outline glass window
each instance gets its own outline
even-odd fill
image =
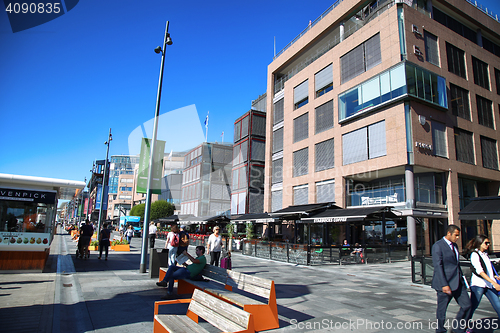
[[[308,126],[309,128],[308,119],[308,113],[306,113],[294,119],[294,143],[305,139],[308,138]]]
[[[317,134],[321,132],[334,127],[334,119],[333,104],[333,100],[330,101],[316,108],[315,109],[315,117],[316,115],[315,124],[315,133]]]
[[[315,85],[316,97],[318,97],[333,89],[333,68],[332,63],[325,68],[319,72],[315,74]]]
[[[480,138],[481,142],[481,146],[482,158],[483,167],[491,169],[498,170],[498,158],[496,140],[481,136]]]
[[[275,153],[283,150],[283,127],[273,132],[273,153]]]
[[[273,191],[271,192],[272,210],[274,212],[278,210],[282,209],[282,190],[276,190],[278,191]]]
[[[451,100],[450,101],[452,113],[454,115],[470,121],[471,119],[469,104],[469,91],[460,87],[450,83],[450,96]]]
[[[334,166],[334,138],[315,144],[315,171],[317,172],[333,168]]]
[[[332,180],[330,180],[319,182],[316,183],[316,203],[333,202],[335,202],[335,182],[332,178]]]
[[[284,98],[282,98],[274,104],[274,111],[273,124],[276,124],[284,120]]]
[[[437,36],[434,35],[424,30],[425,49],[426,61],[427,61],[437,66],[439,66],[439,51]]]
[[[455,141],[456,157],[457,161],[475,165],[474,158],[474,151],[473,138],[472,133],[455,127],[454,132]]]
[[[367,127],[364,127],[357,130],[347,133],[342,136],[343,156],[343,165],[346,165],[369,159],[368,158],[367,130]]]
[[[339,121],[354,115],[371,109],[376,106],[406,94],[434,103],[444,108],[448,108],[447,97],[446,80],[436,74],[415,66],[409,63],[403,63],[339,95]]]
[[[495,76],[496,88],[497,94],[499,94],[500,96],[500,70],[499,70],[495,68],[494,70]]]
[[[296,177],[308,174],[308,149],[306,146],[306,148],[293,152],[293,177]]]
[[[300,185],[302,186],[297,186],[293,187],[293,204],[295,205],[299,205],[308,204],[308,186],[306,185]]]
[[[382,121],[368,126],[368,144],[369,158],[371,159],[382,156],[386,156],[386,140],[385,121]]]
[[[363,43],[347,53],[340,58],[341,72],[341,82],[342,84],[359,75],[381,63],[380,34],[375,35]]]
[[[489,100],[478,95],[476,95],[477,108],[478,116],[478,123],[482,125],[486,126],[490,128],[494,128],[494,122],[492,106],[492,102]]]
[[[272,163],[272,184],[281,183],[283,180],[283,158],[278,158],[280,159],[273,160]]]
[[[308,80],[306,80],[294,88],[294,109],[297,109],[307,104],[308,102]]]
[[[474,83],[488,90],[490,90],[489,80],[488,69],[488,65],[484,62],[474,57],[472,57],[473,70],[474,78]]]
[[[448,63],[448,71],[466,79],[465,56],[464,51],[446,42],[447,59]]]
[[[448,157],[447,153],[446,128],[445,124],[439,122],[433,121],[431,121],[432,128],[432,132],[433,144],[434,155],[447,158]]]

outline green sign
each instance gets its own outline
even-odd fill
[[[136,193],[147,193],[148,182],[149,164],[152,140],[144,138],[142,140],[139,166]],[[163,173],[163,159],[164,155],[165,141],[157,140],[156,143],[153,164],[151,187],[151,194],[161,194],[161,180]]]

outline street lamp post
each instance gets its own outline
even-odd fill
[[[151,187],[152,183],[152,177],[154,161],[154,155],[156,143],[159,113],[164,67],[166,47],[168,45],[172,45],[172,41],[168,32],[169,26],[169,21],[167,21],[166,25],[163,48],[159,46],[155,48],[155,53],[162,53],[160,72],[157,94],[156,108],[154,122],[152,143],[151,144],[151,148],[148,173],[146,201],[144,221],[143,225],[142,246],[140,268],[140,273],[146,273],[146,266],[148,242],[148,227],[151,216],[150,208],[151,208],[152,191]]]
[[[105,189],[107,179],[106,178],[108,163],[109,149],[109,145],[112,140],[111,128],[110,127],[108,139],[104,144],[107,145],[107,150],[104,168],[104,172],[103,176],[102,185],[101,191],[100,206],[98,221],[97,239],[101,238],[100,237],[100,233],[102,221],[102,216],[104,199]]]

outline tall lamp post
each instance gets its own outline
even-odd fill
[[[104,168],[104,172],[103,176],[102,185],[101,191],[100,206],[98,221],[97,239],[101,238],[100,237],[100,233],[102,221],[102,216],[104,199],[105,189],[107,182],[107,176],[106,178],[108,163],[109,149],[109,145],[112,140],[111,128],[110,127],[108,139],[104,144],[107,145],[107,150]]]
[[[159,46],[154,49],[157,54],[162,53],[160,72],[157,94],[156,108],[154,121],[153,136],[151,146],[147,185],[147,190],[144,221],[143,227],[142,246],[140,268],[140,273],[146,273],[146,266],[148,242],[148,227],[151,216],[150,208],[151,208],[152,191],[151,187],[152,183],[152,177],[154,161],[154,155],[156,143],[159,113],[164,67],[166,47],[168,45],[172,45],[172,41],[168,32],[169,26],[169,22],[167,20],[164,38],[163,48]]]

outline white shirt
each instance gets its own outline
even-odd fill
[[[491,279],[495,280],[491,266],[491,262],[488,256],[485,252],[478,251],[478,253],[472,252],[470,257],[471,263],[474,267],[478,274],[485,271],[483,271],[479,257],[480,255],[483,260],[485,264],[487,271],[486,273]],[[471,281],[471,285],[484,288],[484,287],[493,288],[492,284],[482,278],[477,276],[472,272]]]
[[[157,227],[153,224],[154,225],[150,225],[149,228],[149,234],[156,234],[157,232]]]
[[[210,252],[220,252],[222,249],[222,238],[220,234],[218,235],[220,236],[215,236],[215,234],[211,234],[209,237],[208,241],[209,249]]]
[[[175,235],[175,233],[171,231],[167,234],[166,244],[166,248],[170,250],[171,249],[177,248],[178,247],[173,247],[171,244],[171,242],[173,239]]]
[[[451,241],[450,241],[445,237],[442,238],[447,242],[447,243],[451,250],[455,253],[457,260],[459,260],[458,253],[458,249],[456,248],[455,247]]]

